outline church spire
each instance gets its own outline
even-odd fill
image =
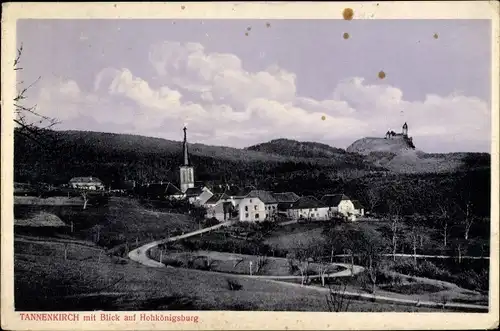
[[[185,166],[189,166],[189,158],[188,154],[187,139],[187,128],[185,127],[183,128],[184,134],[183,147],[184,165]]]

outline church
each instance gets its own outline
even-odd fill
[[[188,151],[187,134],[187,129],[185,126],[183,129],[184,133],[183,146],[183,163],[180,167],[180,189],[190,203],[197,205],[202,205],[214,195],[206,186],[201,186],[195,187],[194,168],[190,160]]]

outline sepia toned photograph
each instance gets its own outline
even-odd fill
[[[12,166],[9,194],[12,202],[12,308],[19,320],[33,322],[151,322],[200,329],[197,312],[211,312],[436,313],[483,315],[492,312],[492,299],[498,300],[497,274],[492,278],[492,251],[499,245],[492,237],[492,212],[499,187],[491,168],[497,167],[497,95],[493,95],[494,24],[491,18],[421,19],[384,19],[340,5],[330,19],[181,17],[196,5],[174,3],[180,17],[155,19],[137,18],[19,18],[12,24],[11,49],[1,67],[16,79],[11,99],[2,94],[2,121],[12,121],[9,136],[2,134],[2,143],[11,138]],[[7,102],[13,114],[4,118]],[[373,9],[391,4],[372,3]],[[239,6],[227,4],[230,12]]]

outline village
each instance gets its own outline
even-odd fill
[[[335,218],[353,221],[365,215],[365,210],[360,201],[347,196],[341,192],[334,192],[323,196],[319,199],[313,196],[300,196],[293,192],[272,192],[251,187],[242,188],[233,184],[215,185],[211,186],[195,183],[195,166],[190,162],[187,137],[187,128],[184,126],[183,153],[183,161],[179,169],[179,186],[169,182],[156,182],[139,185],[133,180],[126,180],[119,190],[106,185],[99,178],[91,176],[85,177],[74,177],[67,184],[60,187],[50,186],[50,191],[56,192],[61,189],[69,191],[74,195],[81,196],[86,199],[88,195],[97,194],[124,194],[133,192],[142,197],[160,201],[186,201],[193,206],[202,207],[206,210],[205,216],[208,220],[215,218],[218,222],[233,221],[249,222],[278,221],[327,221]],[[15,194],[19,196],[29,195],[28,185],[16,183],[15,188]]]

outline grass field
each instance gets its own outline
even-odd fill
[[[322,228],[315,224],[311,224],[315,227],[308,228],[301,225],[294,224],[285,226],[273,232],[270,237],[265,239],[264,243],[281,250],[289,250],[293,249],[302,245],[307,245],[312,244],[323,238],[322,234]]]
[[[265,258],[266,263],[259,269],[259,256],[216,252],[198,251],[196,252],[169,252],[162,256],[162,263],[169,265],[186,267],[198,269],[206,268],[208,260],[211,265],[210,271],[239,274],[250,274],[250,263],[252,263],[252,274],[257,275],[284,276],[301,276],[299,269],[291,272],[287,260],[283,258],[277,258],[269,257]],[[318,275],[319,265],[315,263],[310,263],[309,268],[309,274]],[[158,261],[161,257],[158,249],[155,248],[150,251],[150,257]],[[345,269],[337,266],[329,266],[326,272],[332,273]],[[192,260],[192,265],[188,262]]]
[[[15,306],[17,310],[62,310],[66,311],[85,310],[253,310],[296,311],[328,311],[324,294],[307,288],[293,288],[265,281],[253,279],[237,279],[242,288],[238,291],[229,290],[227,281],[229,276],[202,271],[171,268],[153,269],[130,262],[123,265],[121,260],[103,255],[99,258],[98,251],[79,245],[68,244],[67,260],[64,260],[63,244],[55,243],[25,243],[16,243],[15,251]],[[352,301],[348,311],[438,311],[431,309],[356,301]]]
[[[133,199],[112,197],[107,206],[90,207],[85,210],[80,206],[15,205],[15,217],[22,219],[41,211],[51,213],[57,216],[68,225],[64,232],[74,237],[98,243],[102,247],[110,248],[127,242],[132,246],[136,241],[143,242],[164,238],[173,232],[187,232],[197,229],[198,225],[188,215],[149,210]],[[69,234],[71,222],[74,226],[74,232]]]

